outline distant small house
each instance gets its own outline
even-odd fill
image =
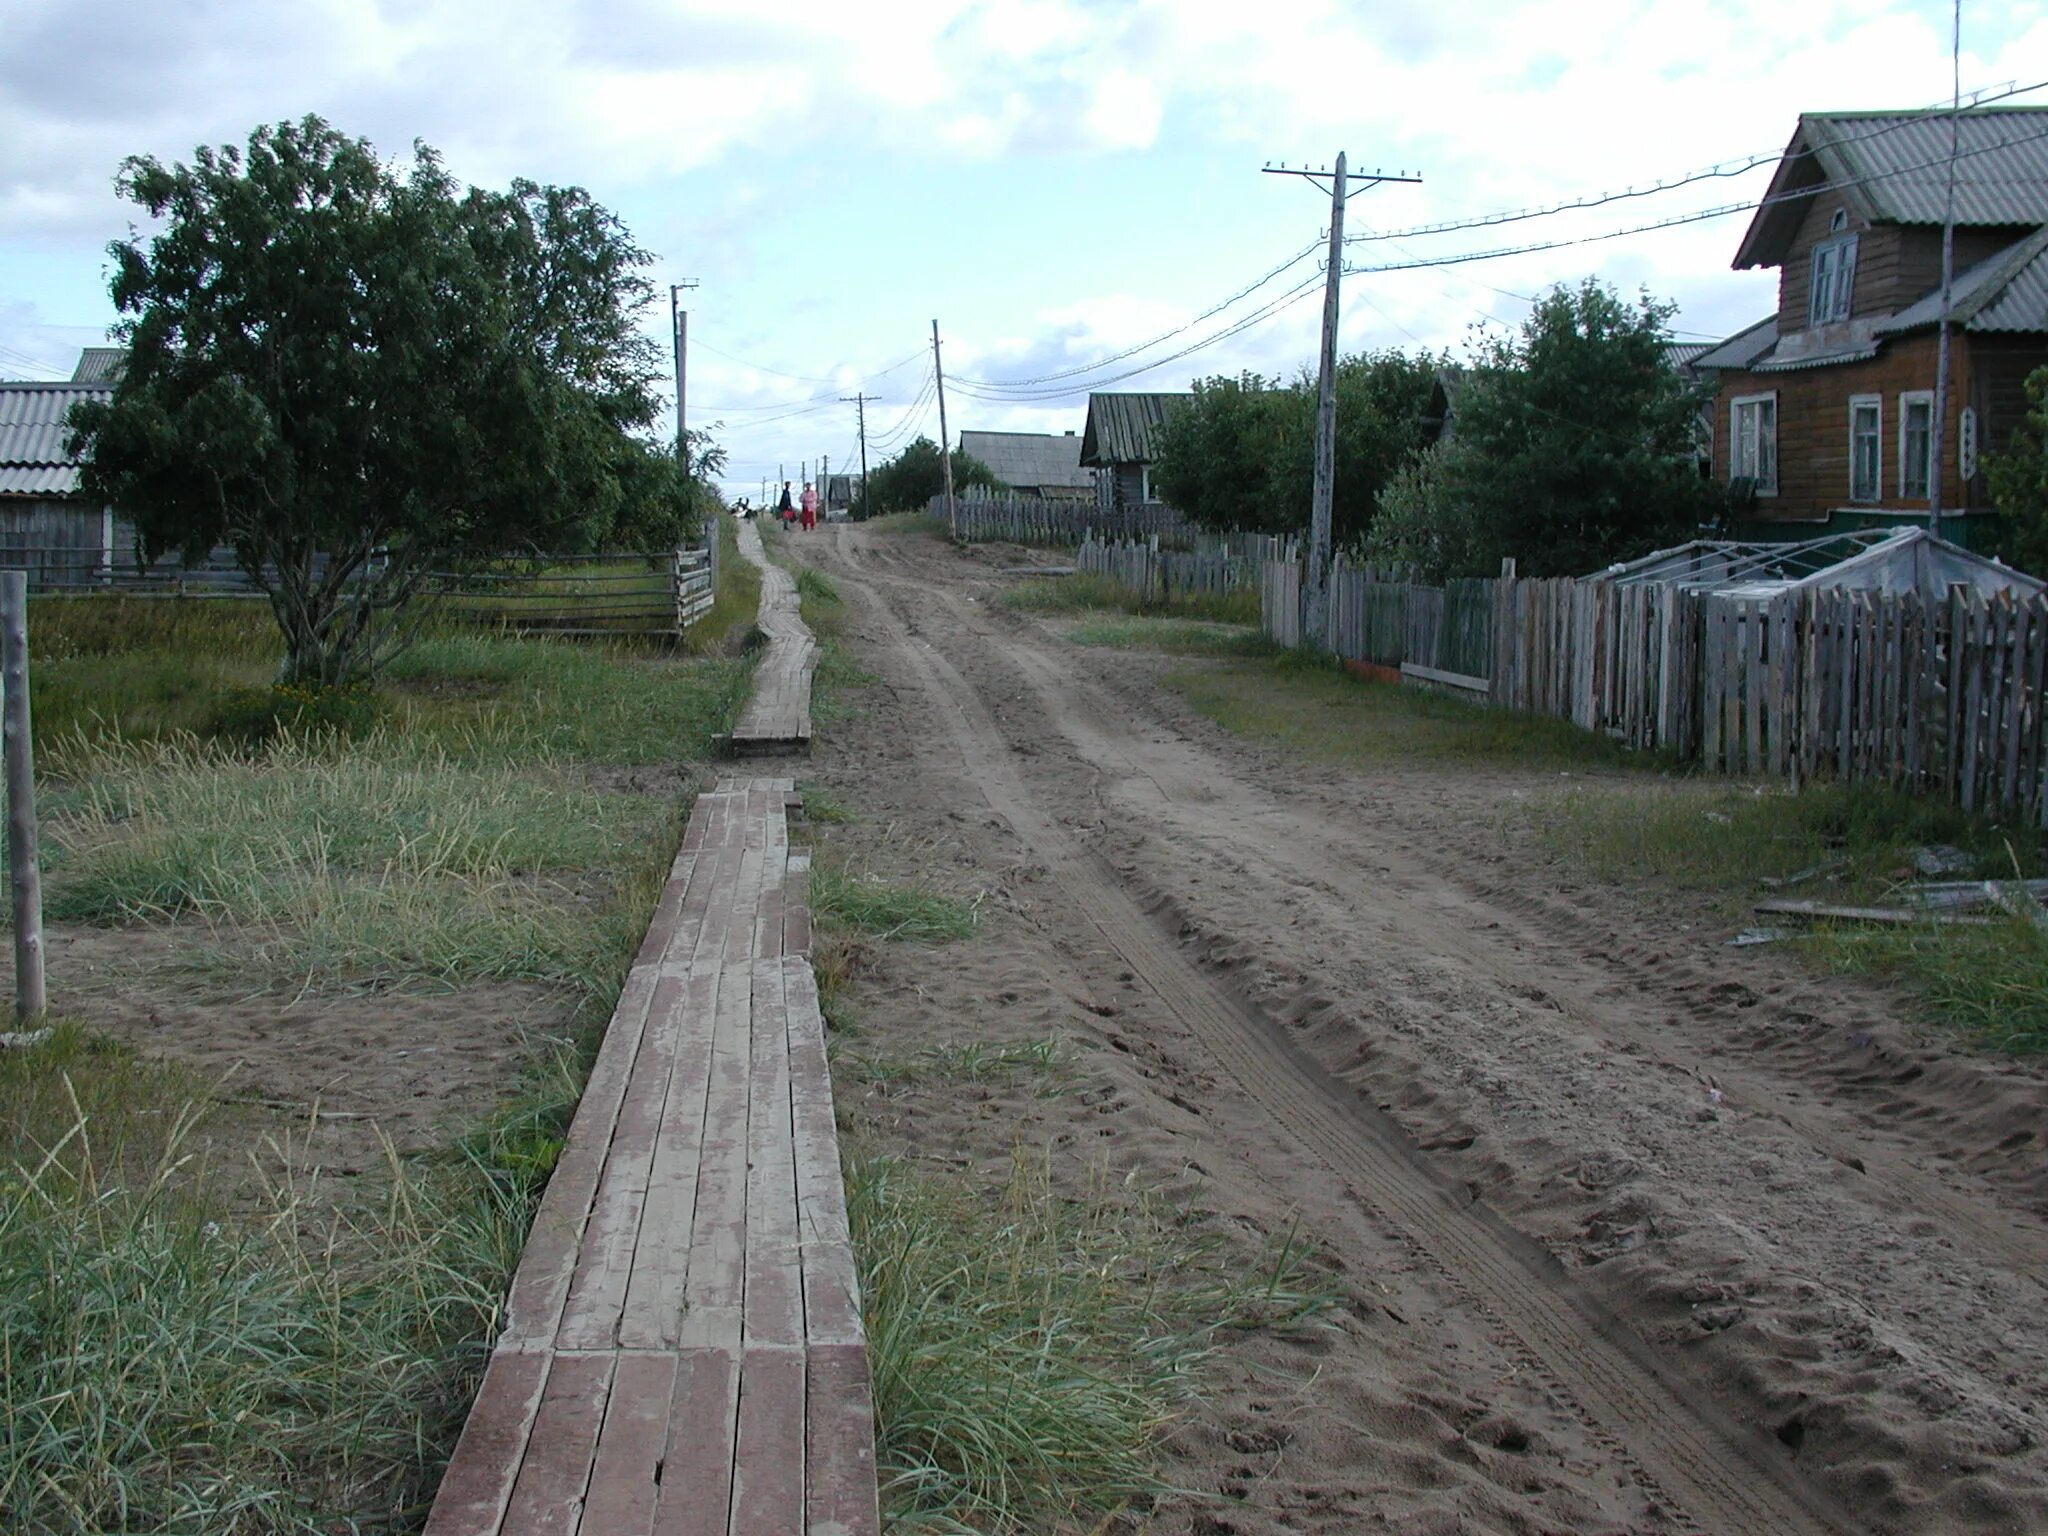
[[[1191,398],[1188,393],[1090,393],[1078,462],[1097,471],[1096,490],[1098,502],[1107,506],[1124,506],[1154,501],[1149,472],[1155,460],[1155,439],[1172,405]]]
[[[1049,434],[962,430],[958,447],[968,456],[987,466],[1007,489],[1018,494],[1051,500],[1084,501],[1094,498],[1094,474],[1080,463],[1081,440],[1072,432]]]
[[[87,503],[80,493],[80,466],[65,450],[68,411],[81,400],[109,398],[112,382],[61,382],[0,382],[0,567],[28,570],[32,589],[91,583],[115,558],[126,525],[119,525],[111,510]]]
[[[1745,538],[1776,538],[1925,521],[1938,483],[1947,536],[1975,548],[1993,543],[1982,457],[2003,447],[2024,411],[2023,381],[2048,359],[2048,109],[1997,105],[1957,114],[1949,390],[1941,431],[1934,422],[1943,235],[1949,197],[1950,113],[1804,114],[1737,254],[1736,268],[1777,267],[1780,299],[1774,313],[1694,360],[1691,366],[1717,378],[1712,469],[1743,503],[1735,528]]]

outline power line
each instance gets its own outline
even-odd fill
[[[1553,204],[1499,212],[1458,220],[1362,234],[1347,240],[1347,244],[1397,240],[1495,226],[1601,207],[1615,202],[1649,196],[1709,180],[1732,178],[1764,165],[1815,155],[1818,151],[1810,148],[1793,157],[1778,149],[1725,161],[1670,179],[1661,179],[1648,186],[1591,194]],[[1977,92],[1970,105],[1981,106],[2048,87],[2048,79],[2023,86],[2011,86],[1993,93]],[[1848,144],[1864,143],[1911,126],[1913,119],[1889,123],[1864,133],[1844,137],[1837,142]],[[1946,113],[1946,102],[1937,109]]]
[[[1317,249],[1319,241],[1310,243],[1248,285],[1179,326],[1150,339],[1082,365],[1078,365],[1038,377],[1018,380],[990,381],[956,376],[954,382],[993,391],[1026,390],[1108,367],[1180,335],[1234,305],[1294,266]]]
[[[1608,232],[1435,258],[1345,268],[1346,274],[1394,272],[1456,265],[1602,242],[1675,227],[1886,180],[1948,163],[1948,155],[1934,160],[1869,176],[1823,183],[1751,202],[1733,203]],[[1961,152],[1957,159],[2010,150],[2013,146],[2048,138],[2048,130]]]

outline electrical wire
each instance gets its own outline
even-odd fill
[[[1345,275],[1383,273],[1449,266],[1560,249],[1585,244],[1598,243],[1761,209],[1782,202],[1811,197],[1894,178],[1947,163],[1946,155],[1936,160],[1868,176],[1823,183],[1751,202],[1732,203],[1603,233],[1441,257],[1345,268]],[[2048,130],[1963,152],[1958,159],[2008,150],[2017,145],[2048,138]]]
[[[961,376],[956,380],[960,384],[999,392],[1030,389],[1098,370],[1124,360],[1180,335],[1229,308],[1293,267],[1324,243],[1319,239],[1310,243],[1248,285],[1179,326],[1150,339],[1082,365],[1077,365],[1034,378],[994,381]]]
[[[1819,150],[1810,148],[1792,157],[1780,149],[1741,157],[1643,187],[1593,194],[1554,204],[1481,215],[1465,219],[1347,236],[1346,245],[1405,239],[1489,227],[1596,208],[1620,201],[1649,196],[1709,180],[1731,178],[1768,164],[1814,156]],[[1834,141],[1841,144],[1860,144],[1912,126],[1921,114]],[[1977,107],[2048,87],[2048,79],[2023,86],[2012,86],[1992,94],[1980,93],[1971,105]],[[1925,112],[1949,110],[1946,103]]]

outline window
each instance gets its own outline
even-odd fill
[[[1850,313],[1857,251],[1857,236],[1840,232],[1846,229],[1847,219],[1845,211],[1837,210],[1831,222],[1831,238],[1815,245],[1812,252],[1808,324],[1815,326],[1846,319]]]
[[[1852,396],[1849,402],[1850,496],[1851,502],[1875,502],[1881,499],[1881,459],[1882,407],[1880,395]]]
[[[1750,479],[1759,496],[1777,493],[1776,414],[1776,394],[1736,397],[1731,404],[1730,438],[1731,444],[1731,477]]]
[[[1900,494],[1907,498],[1926,499],[1930,493],[1933,439],[1933,398],[1930,391],[1919,391],[1900,394]]]

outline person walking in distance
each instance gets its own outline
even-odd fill
[[[780,521],[785,525],[791,524],[794,517],[794,511],[789,481],[785,481],[781,490],[777,510]]]
[[[801,526],[806,532],[816,528],[818,501],[818,495],[811,483],[806,482],[801,495]]]

